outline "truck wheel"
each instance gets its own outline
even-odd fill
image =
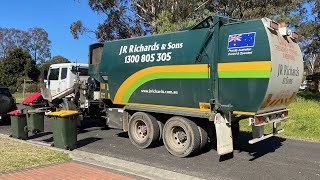
[[[166,148],[172,155],[179,157],[185,157],[190,155],[194,152],[198,150],[199,150],[200,144],[200,134],[197,125],[193,122],[183,117],[172,117],[165,123],[163,131],[163,141]]]
[[[149,114],[141,112],[137,112],[132,115],[129,121],[129,126],[128,133],[130,140],[133,144],[139,148],[145,148],[150,147],[154,145],[158,142],[160,135],[160,131],[159,126],[157,121],[154,117]]]
[[[208,133],[200,126],[198,126],[198,128],[200,135],[200,151],[205,147],[208,141]]]
[[[159,137],[159,141],[163,140],[162,139],[163,130],[164,124],[164,123],[158,120],[157,122],[159,127],[160,133]]]

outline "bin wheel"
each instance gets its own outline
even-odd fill
[[[25,126],[24,129],[25,132],[28,132],[29,131],[27,126]]]
[[[24,140],[28,140],[28,138],[18,137],[17,138],[17,139]]]
[[[70,147],[69,146],[65,146],[64,149],[66,150],[70,150]]]
[[[201,141],[200,133],[196,124],[192,121],[188,119],[183,117],[176,116],[171,118],[165,123],[163,131],[163,141],[166,148],[172,155],[179,157],[186,157],[190,155],[199,150]]]
[[[32,134],[39,134],[41,131],[37,129],[33,129],[35,130],[32,130]]]
[[[54,143],[51,143],[50,146],[53,147],[54,147]]]
[[[141,112],[137,112],[132,115],[129,121],[129,126],[128,133],[130,140],[133,144],[139,148],[145,148],[153,146],[159,141],[160,135],[160,131],[159,126],[157,121],[154,117],[149,114]]]

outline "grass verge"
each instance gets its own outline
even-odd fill
[[[20,103],[27,97],[33,93],[25,93],[23,97],[23,93],[15,93],[11,96],[14,96],[16,98],[16,102],[19,103]]]
[[[300,92],[295,102],[291,103],[289,106],[289,114],[290,118],[282,122],[282,127],[285,131],[277,136],[298,139],[302,139],[316,141],[320,141],[320,93],[314,93],[307,91],[304,92]],[[251,132],[251,126],[248,126],[248,121],[244,120],[240,122],[240,130],[242,131]],[[271,133],[271,127],[269,124],[265,129],[265,133]]]
[[[0,138],[0,172],[2,172],[24,168],[37,166],[42,165],[70,160],[70,158],[68,154],[61,152],[49,149],[49,148],[37,146],[5,138]]]

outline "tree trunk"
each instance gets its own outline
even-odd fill
[[[152,26],[152,34],[155,34],[157,32],[156,25],[156,14],[157,16],[156,9],[156,3],[155,1],[157,0],[153,0],[151,4],[151,8],[152,20],[151,24]]]

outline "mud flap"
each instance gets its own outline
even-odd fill
[[[222,115],[219,113],[217,113],[215,117],[216,138],[217,140],[217,151],[218,155],[224,155],[233,152],[233,143],[231,126],[228,122],[232,120],[229,118],[230,119],[226,118],[230,116],[226,115]]]

